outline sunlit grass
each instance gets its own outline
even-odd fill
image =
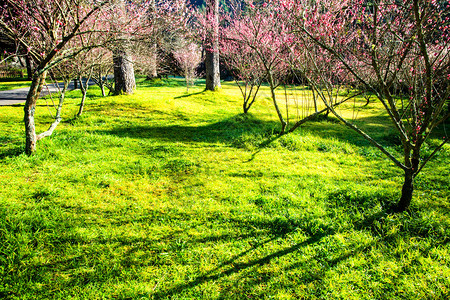
[[[240,92],[232,83],[224,83],[219,93],[203,92],[202,81],[187,94],[183,81],[172,80],[150,83],[141,79],[135,95],[101,98],[99,90],[91,87],[84,115],[74,120],[78,107],[80,91],[70,92],[63,113],[64,120],[52,136],[39,142],[37,153],[30,157],[23,154],[22,105],[0,108],[0,185],[0,298],[13,299],[271,299],[396,299],[447,298],[450,289],[449,216],[449,146],[443,150],[417,179],[411,212],[392,216],[383,209],[385,204],[398,199],[403,174],[392,163],[364,140],[331,117],[308,123],[292,134],[278,138],[279,125],[270,100],[262,94],[248,116],[242,115]],[[394,152],[398,149],[387,119],[375,101],[359,111],[356,121]],[[37,111],[37,131],[45,130],[51,121],[51,101],[39,100]],[[293,105],[289,113],[295,115]]]
[[[29,81],[25,79],[18,80],[14,79],[0,79],[0,91],[15,89],[22,88],[29,88],[31,81]]]

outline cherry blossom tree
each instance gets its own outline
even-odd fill
[[[186,46],[184,46],[173,52],[173,55],[182,71],[186,81],[187,92],[189,92],[189,86],[192,86],[194,84],[194,80],[196,76],[196,70],[202,61],[202,57],[200,49],[195,43],[190,43]]]
[[[93,67],[92,80],[100,87],[103,97],[107,96],[105,88],[109,89],[108,96],[113,90],[113,84],[109,79],[109,75],[113,69],[112,58],[112,52],[105,48],[100,47],[95,49],[91,50],[91,54],[93,52],[96,59]]]
[[[362,135],[383,153],[397,166],[404,171],[404,181],[400,199],[396,207],[396,211],[403,211],[409,208],[412,199],[414,178],[420,173],[427,163],[448,141],[448,136],[428,155],[424,154],[423,147],[435,129],[449,118],[448,105],[450,94],[450,28],[449,24],[450,2],[446,1],[406,0],[399,1],[377,0],[369,2],[361,0],[347,0],[341,1],[319,0],[315,1],[303,0],[296,1],[282,0],[279,7],[284,8],[285,20],[291,22],[299,41],[303,42],[307,41],[312,42],[321,53],[325,53],[329,60],[325,65],[329,69],[338,67],[339,72],[347,72],[341,79],[351,83],[356,83],[374,94],[383,106],[400,138],[403,151],[401,159],[361,129],[345,118],[334,109],[328,97],[322,98],[328,109],[347,126]],[[333,81],[337,78],[322,76],[321,66],[316,64],[317,57],[309,53],[309,64],[318,76],[307,76],[312,84],[333,86]]]
[[[103,14],[107,14],[114,6],[108,1],[63,0],[55,1],[32,0],[28,1],[5,0],[6,5],[0,7],[0,27],[3,33],[13,40],[17,41],[20,46],[24,48],[36,63],[31,85],[24,108],[24,114],[26,141],[25,152],[29,154],[35,151],[37,141],[40,137],[36,135],[34,116],[37,100],[43,87],[48,70],[68,58],[75,56],[93,45],[83,46],[75,44],[69,45],[73,38],[94,30],[101,20],[105,20]]]
[[[82,53],[71,60],[73,62],[76,75],[76,79],[78,80],[82,94],[82,97],[79,105],[79,109],[77,113],[76,117],[80,117],[83,113],[84,108],[88,89],[89,89],[90,81],[94,75],[99,63],[104,56],[104,49],[96,48],[89,51]],[[104,89],[101,90],[104,96]],[[99,81],[103,81],[102,77]]]
[[[227,68],[232,74],[236,83],[240,90],[243,97],[243,112],[247,113],[256,100],[261,85],[265,79],[266,75],[264,68],[261,64],[259,59],[254,51],[247,44],[228,39],[226,36],[222,36],[220,46],[220,52],[224,63]]]
[[[133,44],[133,52],[136,68],[150,79],[157,77],[160,71],[167,73],[167,57],[173,60],[172,53],[180,48],[179,41],[192,38],[192,29],[190,25],[194,13],[187,0],[152,0],[147,16],[148,25],[146,29],[146,37]]]
[[[37,101],[49,70],[64,61],[90,49],[107,45],[121,45],[121,41],[127,40],[131,35],[135,35],[141,31],[144,18],[148,5],[146,1],[133,2],[129,1],[125,2],[127,14],[121,14],[119,18],[112,17],[125,10],[117,9],[117,2],[112,0],[95,1],[91,0],[31,0],[27,1],[19,0],[5,0],[5,5],[0,6],[0,29],[11,40],[16,41],[17,45],[27,50],[27,54],[35,61],[35,67],[31,85],[24,108],[25,132],[26,139],[25,152],[31,155],[36,149],[36,141],[42,137],[36,134],[34,116]],[[96,34],[96,39],[89,39],[91,43],[84,43],[74,42],[74,38]]]
[[[295,130],[304,123],[315,118],[319,115],[328,112],[327,108],[319,108],[317,101],[317,89],[312,86],[312,102],[304,92],[295,91],[295,84],[291,83],[305,82],[305,58],[310,48],[304,43],[299,43],[298,38],[294,33],[293,24],[284,18],[286,14],[278,1],[258,3],[249,0],[241,2],[233,2],[229,13],[225,15],[221,39],[226,64],[232,64],[231,70],[235,69],[242,74],[246,74],[250,80],[254,75],[269,82],[271,96],[276,112],[281,124],[281,135]],[[286,102],[286,108],[281,107],[276,91],[279,85],[284,85],[285,89],[284,97]],[[290,122],[294,119],[290,111],[290,102],[295,102],[295,122]],[[333,106],[339,105],[355,96],[351,95],[343,100],[334,101]],[[248,100],[244,100],[244,106],[254,103]],[[335,68],[326,68],[328,73]],[[289,96],[286,87],[290,83],[289,92]],[[314,106],[314,112],[310,111],[310,106]],[[302,97],[300,107],[299,101],[298,96]],[[249,96],[245,93],[246,89],[243,89],[245,95]]]
[[[231,6],[231,10],[229,14],[225,16],[227,26],[223,29],[222,34],[223,44],[240,48],[245,50],[245,55],[250,55],[257,61],[251,63],[254,68],[260,68],[269,84],[271,93],[271,96],[276,112],[281,124],[281,134],[285,133],[288,123],[278,102],[275,90],[288,74],[290,72],[289,61],[291,54],[291,49],[293,42],[289,29],[283,19],[279,18],[278,10],[277,6],[270,3],[266,3],[258,4],[251,1],[236,2]],[[231,53],[231,49],[226,52]]]
[[[135,71],[139,74],[146,75],[148,79],[150,79],[158,77],[158,67],[160,64],[160,58],[158,54],[158,45],[154,42],[146,41],[134,43],[133,48],[133,58]]]
[[[66,60],[59,64],[58,68],[50,69],[49,73],[51,80],[56,87],[59,93],[58,98],[58,104],[56,105],[53,98],[53,94],[49,93],[47,101],[47,106],[50,107],[48,103],[50,100],[52,105],[55,110],[54,120],[47,130],[37,135],[37,141],[45,137],[48,137],[52,135],[54,131],[62,120],[62,110],[65,99],[65,96],[69,86],[70,82],[77,77],[76,67],[71,60]],[[62,88],[61,85],[57,79],[62,79]]]

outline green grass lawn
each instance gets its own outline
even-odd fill
[[[32,82],[26,79],[0,79],[0,91],[15,89],[22,88],[29,88],[31,83]]]
[[[449,177],[450,147],[446,146],[417,178],[412,208],[408,213],[392,215],[385,212],[383,206],[398,199],[402,181],[402,172],[367,142],[331,117],[306,124],[292,134],[277,138],[278,122],[266,90],[247,116],[241,113],[241,100],[238,88],[230,83],[224,83],[220,93],[203,92],[202,82],[187,94],[181,81],[149,83],[141,79],[135,95],[102,98],[98,89],[91,86],[84,115],[76,120],[80,91],[70,92],[63,113],[64,120],[51,137],[39,141],[37,153],[29,157],[23,154],[23,106],[0,107],[0,298],[9,299],[444,299],[450,297],[450,228]],[[388,121],[377,103],[372,102],[359,111],[354,121],[374,135],[393,151],[400,149]],[[51,121],[51,101],[40,99],[37,108],[37,132],[45,130]],[[430,141],[429,153],[438,139]]]

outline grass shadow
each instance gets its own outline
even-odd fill
[[[275,241],[284,236],[276,235],[261,242],[254,244],[250,248],[239,253],[233,256],[229,259],[221,263],[211,270],[201,275],[186,283],[179,284],[165,290],[159,291],[151,295],[157,299],[171,297],[184,291],[184,290],[193,288],[206,282],[215,281],[250,268],[256,266],[263,266],[278,258],[285,256],[300,250],[305,247],[319,242],[323,238],[334,233],[331,228],[326,228],[322,231],[312,235],[304,241],[278,251],[266,255],[262,257],[250,260],[247,262],[236,262],[241,258],[262,247],[265,245]]]
[[[299,219],[293,218],[282,219],[270,216],[252,219],[247,215],[208,214],[201,216],[176,208],[133,210],[132,206],[122,208],[114,214],[107,208],[70,206],[44,199],[39,205],[48,205],[60,213],[54,214],[50,211],[44,219],[41,213],[19,220],[14,219],[27,215],[27,210],[20,215],[10,217],[10,212],[0,209],[0,216],[8,221],[9,228],[0,223],[0,231],[40,236],[39,243],[51,243],[51,247],[61,252],[61,258],[47,262],[31,263],[22,266],[22,275],[17,274],[4,279],[5,283],[23,282],[23,275],[33,279],[33,283],[39,283],[42,278],[51,278],[52,274],[72,274],[67,280],[67,285],[80,287],[107,282],[111,280],[130,280],[122,276],[140,268],[146,268],[150,262],[155,267],[173,265],[186,249],[188,254],[192,246],[195,250],[199,245],[222,243],[227,246],[229,241],[241,241],[239,251],[233,250],[234,254],[214,264],[210,270],[202,272],[185,282],[167,285],[148,294],[140,294],[137,290],[129,298],[149,297],[157,299],[173,297],[209,282],[224,280],[239,289],[239,280],[248,280],[253,267],[264,269],[264,267],[294,253],[322,247],[335,234],[347,230],[367,231],[373,233],[374,240],[354,247],[340,246],[331,251],[332,256],[325,256],[320,252],[314,252],[313,256],[307,260],[303,259],[282,265],[281,272],[300,270],[299,277],[302,282],[321,286],[326,272],[360,253],[368,251],[376,242],[391,241],[396,237],[386,231],[380,232],[376,230],[388,214],[383,210],[365,216],[348,224],[344,229],[336,227],[332,223],[324,224],[307,216]],[[78,228],[104,226],[105,220],[116,228],[131,226],[150,228],[154,226],[176,224],[173,230],[152,238],[147,236],[101,235],[95,237],[81,236]],[[19,241],[0,234],[0,241],[4,247],[11,244],[6,253],[20,249]],[[271,280],[277,274],[265,273],[253,279],[247,285],[257,285]],[[213,224],[218,229],[202,236],[192,235],[193,231],[203,232],[205,224]],[[300,242],[288,243],[292,234],[300,230],[306,237]],[[45,283],[33,289],[41,296],[50,296]],[[16,289],[5,289],[1,295],[5,297],[19,296]],[[367,201],[365,197],[360,198],[356,197],[349,206]],[[226,299],[233,291],[228,292],[226,287],[220,294],[221,299]],[[166,262],[160,253],[168,253],[175,258]],[[25,246],[33,249],[41,246],[32,240]],[[269,252],[265,251],[278,244],[285,245]],[[17,257],[15,264],[19,264],[23,258]],[[69,213],[75,217],[67,219]],[[122,253],[112,257],[112,253]],[[86,223],[88,215],[90,222]]]
[[[328,243],[323,240],[334,235],[342,230],[337,231],[335,228],[328,226],[322,226],[320,230],[312,231],[300,225],[300,230],[308,233],[308,237],[303,241],[260,257],[251,259],[245,262],[241,262],[243,258],[252,254],[270,243],[275,243],[281,239],[288,238],[287,236],[296,230],[290,230],[282,235],[275,235],[260,242],[254,244],[249,248],[234,255],[230,258],[224,261],[211,270],[200,275],[187,282],[174,285],[150,295],[157,299],[161,299],[170,298],[208,282],[214,282],[232,275],[243,272],[254,267],[264,269],[263,266],[283,257],[300,251],[314,245],[319,246],[320,243]],[[398,233],[379,236],[372,241],[353,247],[334,249],[333,254],[338,254],[330,257],[318,252],[311,258],[292,263],[282,268],[281,272],[284,274],[289,271],[302,270],[303,272],[296,275],[298,280],[304,284],[313,283],[318,288],[324,284],[323,280],[327,271],[362,253],[369,251],[376,243],[393,240]],[[383,211],[366,216],[360,221],[349,224],[349,228],[353,227],[359,231],[370,230],[373,222],[375,222],[387,214]],[[258,272],[258,276],[249,281],[251,286],[265,283],[271,280],[274,274]],[[248,279],[246,273],[242,273],[232,284],[236,285],[236,288],[242,288],[239,281]],[[218,299],[229,299],[233,292],[224,289]],[[250,225],[258,227],[262,225],[257,223]],[[317,269],[317,262],[320,267]],[[297,226],[296,221],[293,226]]]
[[[187,98],[189,97],[203,94],[206,91],[199,91],[201,92],[192,93],[184,95],[174,97],[174,99]]]
[[[24,152],[24,148],[22,147],[14,147],[16,148],[9,149],[5,151],[0,152],[0,160],[2,160],[9,157],[17,157],[23,154]]]
[[[237,148],[242,148],[243,146],[240,140],[241,136],[251,136],[252,142],[263,147],[268,145],[272,140],[270,136],[278,124],[275,122],[266,122],[244,114],[239,114],[233,117],[217,122],[201,126],[185,126],[181,125],[159,126],[128,126],[120,127],[110,130],[98,130],[94,133],[115,135],[120,137],[143,138],[154,139],[171,142],[200,142],[215,143],[220,142],[227,143]],[[261,138],[270,138],[266,141],[261,143]]]
[[[258,146],[258,150],[252,153],[251,157],[246,161],[244,162],[248,163],[253,161],[256,157],[262,150],[263,149],[267,147],[272,143],[280,138],[281,137],[279,134],[271,137],[268,137],[265,141],[261,142]]]
[[[315,119],[301,126],[313,134],[325,138],[332,138],[343,141],[356,146],[368,146],[372,144],[359,134],[350,128],[341,123],[333,116],[328,116]],[[357,122],[354,122],[357,126],[384,146],[391,147],[396,147],[402,144],[393,126],[390,126],[390,120],[384,116],[372,116],[370,117],[366,117],[358,118]]]
[[[0,209],[0,216],[6,219],[6,223],[0,223],[0,232],[8,232],[7,236],[0,234],[0,250],[11,257],[9,267],[21,265],[22,272],[4,278],[3,282],[12,284],[9,289],[2,291],[5,296],[18,296],[18,290],[14,288],[13,282],[23,282],[24,277],[33,278],[34,283],[41,282],[32,289],[43,297],[49,296],[46,281],[54,274],[73,274],[67,278],[69,286],[83,286],[95,283],[101,283],[121,276],[122,271],[127,272],[142,267],[146,267],[149,261],[154,265],[165,265],[164,260],[159,257],[161,253],[170,253],[176,255],[188,246],[255,238],[263,239],[266,235],[267,231],[250,232],[245,231],[226,232],[198,237],[188,234],[193,230],[201,231],[205,223],[211,223],[219,219],[220,223],[241,224],[247,229],[247,219],[231,219],[209,215],[200,220],[197,215],[186,213],[177,209],[169,210],[148,210],[131,213],[125,208],[127,214],[113,216],[110,211],[96,208],[84,208],[55,203],[44,199],[39,205],[51,205],[47,214],[24,210],[21,214],[12,214],[4,208]],[[167,224],[177,223],[184,226],[155,238],[143,236],[101,235],[95,237],[80,236],[78,229],[87,225],[90,227],[103,226],[101,221],[96,225],[96,220],[106,220],[118,227],[130,225],[137,226],[152,226],[163,222]],[[43,246],[39,243],[48,243],[61,254],[51,260],[31,262],[24,255],[28,248],[32,249]],[[292,248],[240,266],[234,270],[260,264],[264,264],[276,257],[296,250]],[[198,279],[194,284],[231,274],[235,271],[231,269],[220,275],[213,275],[214,270]],[[40,237],[39,242],[33,238],[21,247],[15,234],[27,233],[29,236]],[[274,236],[258,244],[251,247],[251,251],[282,236],[276,230]],[[227,266],[246,254],[248,251],[236,256],[219,265],[216,270]],[[270,230],[271,221],[266,222],[258,222],[251,225]],[[100,257],[104,258],[114,252],[121,253],[120,257],[110,257],[111,261],[96,261]],[[69,212],[77,216],[68,220],[63,215]],[[88,215],[93,223],[85,223]]]
[[[2,78],[0,79],[0,83],[5,82],[31,82],[31,80],[27,78],[23,77],[15,77],[13,78]]]

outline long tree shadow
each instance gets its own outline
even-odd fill
[[[269,263],[274,259],[284,256],[297,251],[306,246],[319,242],[324,237],[332,233],[317,233],[304,241],[288,248],[274,252],[261,258],[242,263],[236,263],[236,260],[263,245],[273,241],[276,238],[269,239],[259,244],[254,247],[239,254],[210,271],[202,275],[187,283],[177,285],[167,290],[156,293],[152,295],[156,298],[160,298],[169,297],[179,293],[186,289],[189,289],[209,281],[214,281],[254,266],[262,266]],[[231,266],[231,267],[216,274],[213,274],[225,266]]]
[[[106,248],[122,253],[118,263],[122,269],[129,270],[145,266],[146,262],[136,257],[145,258],[154,265],[163,264],[157,257],[159,252],[180,251],[178,238],[189,236],[186,232],[202,226],[206,223],[217,220],[217,216],[208,216],[204,219],[198,220],[198,216],[182,212],[178,209],[161,211],[151,209],[143,211],[139,211],[138,215],[131,214],[121,215],[112,215],[110,211],[96,208],[89,209],[64,206],[60,207],[75,216],[69,220],[60,219],[61,215],[51,214],[44,218],[39,214],[34,217],[29,216],[24,219],[16,219],[18,216],[10,216],[6,208],[0,207],[0,216],[8,221],[0,224],[0,251],[11,258],[9,268],[15,268],[21,265],[22,272],[3,278],[3,283],[10,283],[10,288],[4,291],[4,297],[18,295],[13,282],[22,282],[24,277],[33,278],[33,282],[39,282],[49,276],[44,274],[65,273],[79,273],[79,275],[70,277],[70,284],[79,286],[110,279],[121,274],[114,272],[95,277],[103,269],[107,269],[113,265],[105,261],[96,261],[96,257],[108,256],[109,251],[104,252]],[[94,220],[90,227],[102,226],[101,222],[97,224],[95,220],[107,220],[117,228],[128,225],[157,226],[160,222],[169,223],[186,223],[183,228],[178,228],[157,238],[139,237],[132,235],[123,236],[119,235],[90,237],[81,236],[76,232],[79,226],[85,227],[87,218]],[[55,235],[44,235],[44,239],[38,243],[48,243],[54,251],[59,253],[55,258],[44,262],[25,263],[26,257],[22,257],[23,253],[18,252],[21,248],[13,234],[22,234],[37,235],[41,232],[55,232]],[[243,233],[223,233],[219,235],[204,235],[200,238],[193,238],[189,240],[189,244],[203,244],[207,242],[219,242],[223,240],[249,238],[251,234]],[[41,296],[48,295],[47,285],[42,282],[41,288],[36,290]],[[75,270],[90,267],[101,270],[92,273],[88,272],[85,274]],[[75,249],[85,249],[82,251],[75,251],[76,255],[69,251],[75,244]],[[39,247],[36,240],[29,244],[30,248]],[[259,236],[252,232],[251,236]],[[142,256],[136,256],[137,251]]]
[[[344,230],[368,231],[373,237],[373,241],[352,247],[338,247],[332,251],[332,257],[323,256],[319,253],[314,254],[309,260],[319,262],[321,266],[317,271],[310,268],[309,262],[304,260],[281,266],[283,272],[298,269],[302,269],[301,281],[321,284],[325,273],[332,268],[358,254],[367,251],[377,242],[390,242],[395,236],[378,232],[373,230],[374,225],[388,214],[383,210],[367,215],[350,223],[343,229],[338,226],[323,224],[306,216],[302,219],[290,218],[281,220],[270,216],[250,220],[247,215],[236,215],[208,214],[201,216],[175,208],[162,210],[150,208],[143,210],[132,210],[132,205],[114,213],[107,209],[102,210],[97,207],[88,208],[58,204],[64,213],[58,215],[50,214],[44,219],[38,214],[39,219],[9,220],[10,227],[0,224],[0,229],[4,232],[14,232],[20,228],[29,230],[28,234],[32,236],[41,232],[56,233],[51,235],[44,235],[45,239],[39,241],[42,245],[30,243],[28,247],[39,247],[48,242],[56,253],[61,252],[60,259],[23,265],[23,272],[7,278],[5,282],[16,279],[21,282],[23,276],[27,276],[37,282],[54,274],[79,274],[71,277],[67,284],[71,286],[82,286],[105,282],[114,278],[130,279],[121,277],[129,271],[145,267],[149,265],[158,266],[175,263],[166,262],[159,257],[159,253],[170,252],[176,255],[186,247],[197,247],[206,243],[226,243],[231,240],[244,242],[245,249],[218,263],[210,270],[202,273],[187,282],[170,286],[157,290],[152,294],[137,294],[133,296],[161,298],[169,298],[206,283],[220,280],[236,274],[247,276],[246,270],[250,272],[253,267],[261,267],[313,245],[322,243],[324,239]],[[99,235],[95,237],[80,236],[78,228],[105,226],[101,220],[105,220],[116,229],[131,225],[148,228],[173,224],[172,229],[156,237],[129,235]],[[272,251],[261,256],[259,251],[286,240],[299,229],[306,236],[303,241]],[[201,232],[206,224],[213,224],[217,230],[205,235],[196,236],[189,233],[193,230]],[[272,275],[268,274],[252,281],[253,285],[270,280]],[[358,203],[366,202],[366,197],[355,199],[348,205],[348,209]],[[41,295],[46,295],[48,284],[42,284],[42,289],[35,290]],[[0,243],[5,246],[10,242],[5,236],[0,235]],[[8,220],[8,213],[4,208],[0,213],[4,219]],[[107,258],[111,256],[112,261],[97,261],[96,258]],[[412,236],[421,236],[421,231],[412,231]],[[76,252],[65,252],[75,244]],[[112,252],[121,253],[120,257],[113,257]],[[224,300],[227,296],[226,290],[221,292]],[[83,270],[91,268],[96,270],[82,273]],[[87,216],[93,222],[86,225]],[[259,241],[248,245],[249,240]],[[12,290],[10,295],[15,295],[16,291]],[[15,264],[23,264],[19,259]],[[66,219],[69,212],[72,218]]]
[[[175,142],[232,142],[237,140],[244,135],[252,136],[255,141],[259,139],[256,143],[262,149],[277,138],[277,134],[280,128],[279,122],[275,121],[264,121],[259,119],[251,114],[237,114],[239,115],[213,123],[201,126],[178,125],[162,126],[125,126],[117,127],[111,130],[104,131],[100,130],[95,132],[103,134],[109,134],[126,137],[149,138]],[[333,116],[326,118],[317,118],[302,125],[303,130],[321,138],[340,140],[358,147],[364,147],[371,146],[370,142],[352,130],[339,123]],[[385,146],[394,148],[400,146],[400,140],[394,129],[390,125],[390,120],[386,117],[381,115],[375,116],[359,118],[356,123],[370,134],[374,136],[376,140]],[[195,93],[179,97],[188,97],[198,93]],[[296,134],[303,131],[298,129],[296,132],[289,134]]]
[[[268,264],[279,258],[283,257],[302,250],[312,245],[320,243],[325,238],[331,236],[337,233],[336,229],[330,226],[322,226],[318,229],[304,228],[300,227],[301,230],[309,232],[309,236],[306,240],[291,246],[266,255],[262,257],[250,260],[246,262],[237,262],[242,258],[248,255],[267,244],[271,243],[295,231],[295,229],[290,230],[281,235],[276,235],[261,242],[255,244],[250,248],[235,255],[218,265],[213,269],[199,276],[188,282],[176,285],[164,290],[158,291],[151,295],[157,299],[168,298],[208,282],[216,281],[234,274],[242,272],[253,267],[260,267]],[[285,271],[289,271],[294,269],[301,268],[305,270],[302,281],[305,283],[317,281],[321,281],[323,274],[340,263],[370,248],[376,242],[373,242],[359,246],[344,253],[334,258],[322,257],[316,256],[314,259],[322,262],[323,267],[317,274],[307,266],[305,262],[294,263],[282,269]],[[263,276],[258,280],[253,281],[253,285],[270,280],[270,276]],[[366,217],[371,220],[378,218],[378,214]],[[223,291],[220,299],[227,299],[228,295],[223,295],[227,291]],[[363,220],[361,224],[366,224]],[[298,223],[294,221],[295,226]],[[258,227],[258,224],[253,225]]]
[[[242,273],[242,276],[246,276],[244,271],[249,270],[253,267],[261,267],[283,257],[305,249],[310,246],[320,243],[326,238],[335,235],[338,231],[331,226],[322,226],[321,230],[309,231],[309,236],[303,241],[255,259],[244,262],[238,262],[243,258],[250,255],[265,245],[275,242],[280,239],[284,239],[286,235],[275,235],[251,246],[250,248],[239,253],[224,261],[211,270],[202,274],[187,282],[175,285],[166,289],[160,290],[150,295],[156,299],[163,299],[170,298],[208,282],[214,282],[235,274]],[[372,241],[346,249],[336,249],[338,255],[333,257],[325,257],[318,253],[314,255],[307,261],[303,260],[282,268],[283,273],[298,269],[304,270],[303,274],[296,279],[305,284],[314,282],[316,286],[324,283],[322,282],[326,272],[331,269],[353,257],[370,250],[376,243],[394,239],[397,234],[375,236]],[[349,224],[349,229],[356,227],[357,230],[363,230],[370,229],[370,224],[386,213],[382,212],[370,215],[354,224]],[[255,285],[269,281],[271,278],[271,274],[260,274],[259,278],[253,279],[250,285]],[[233,292],[227,293],[226,289],[221,292],[219,299],[228,299]],[[320,270],[315,270],[312,268],[313,262],[320,262]],[[284,233],[287,235],[295,230]],[[308,232],[308,228],[299,228],[304,229]],[[338,253],[342,250],[342,254]]]
[[[204,91],[199,91],[201,92],[189,93],[188,94],[174,97],[174,99],[188,98],[193,96],[200,95],[206,92]]]
[[[209,124],[200,126],[175,125],[165,126],[128,126],[120,127],[110,130],[97,130],[96,133],[103,134],[109,134],[122,137],[141,138],[145,138],[171,142],[199,142],[214,143],[221,142],[231,144],[239,148],[239,140],[242,136],[247,135],[254,136],[257,143],[266,146],[271,142],[266,142],[272,140],[272,134],[278,123],[271,121],[262,121],[250,115],[239,114],[235,116],[224,120]]]
[[[325,118],[320,118],[306,123],[301,126],[313,134],[325,138],[331,138],[343,141],[356,146],[366,146],[371,145],[370,142],[365,139],[360,135],[340,122],[333,115]],[[363,130],[383,145],[386,146],[396,146],[400,145],[400,140],[397,133],[391,123],[391,121],[385,115],[377,115],[375,116],[361,117],[353,121],[353,123]]]

